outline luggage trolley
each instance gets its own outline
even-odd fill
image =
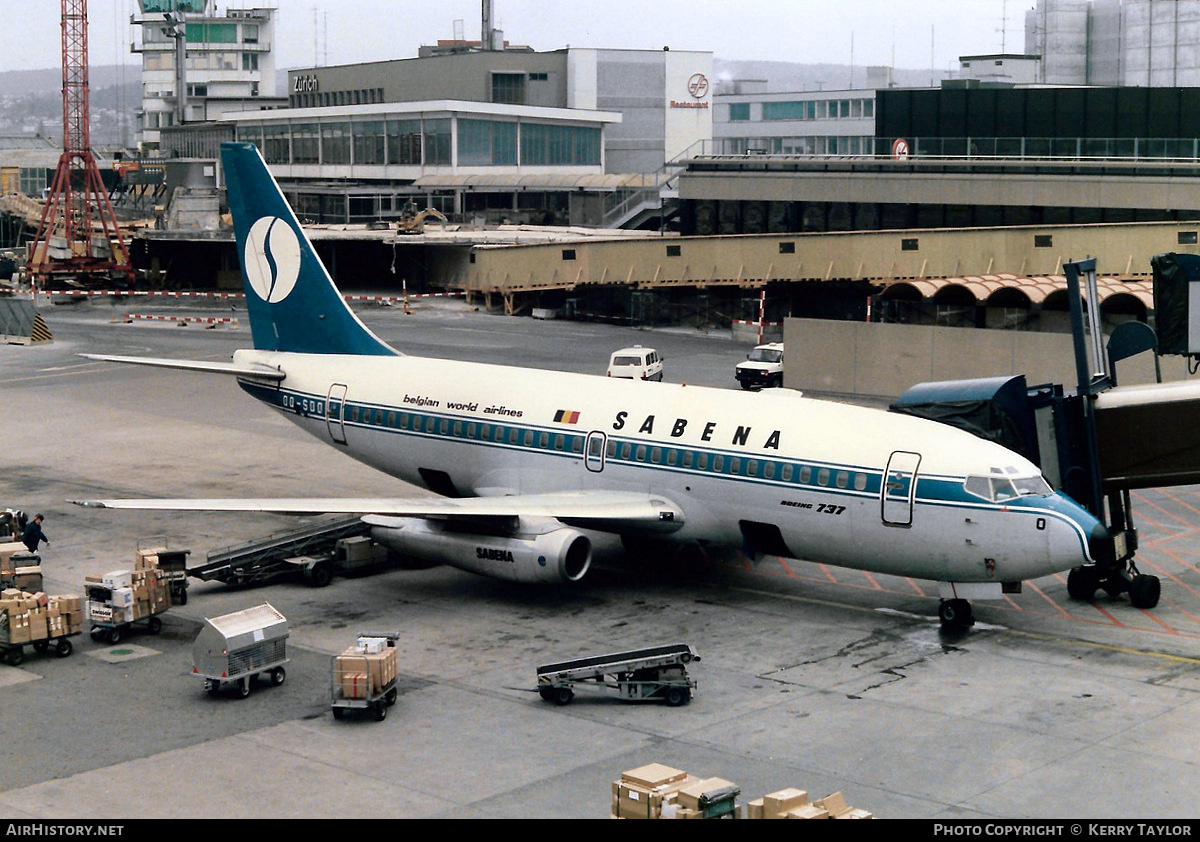
[[[289,632],[286,618],[268,602],[257,606],[214,618],[207,618],[193,645],[193,674],[204,679],[204,689],[212,696],[218,694],[225,683],[234,683],[239,697],[244,698],[250,694],[252,681],[260,674],[267,673],[273,686],[283,685],[286,675],[284,666],[289,660],[286,656],[286,643]]]
[[[686,665],[701,658],[690,645],[680,643],[578,659],[537,667],[538,691],[542,699],[560,705],[570,704],[574,696],[574,686],[588,682],[617,690],[620,698],[627,701],[663,700],[670,706],[679,706],[689,702],[697,683],[687,675]]]
[[[396,703],[398,695],[397,683],[398,665],[396,643],[399,638],[399,632],[365,632],[358,634],[357,645],[332,658],[331,709],[335,719],[342,719],[347,711],[371,711],[376,721],[385,720],[388,708]]]

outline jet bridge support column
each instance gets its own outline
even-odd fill
[[[1108,528],[1112,541],[1100,552],[1093,546],[1094,564],[1073,569],[1068,576],[1068,592],[1074,598],[1090,602],[1098,588],[1113,596],[1128,592],[1133,606],[1152,609],[1158,603],[1161,585],[1157,577],[1140,574],[1134,560],[1137,544],[1137,533],[1132,521],[1129,493],[1113,492],[1105,497],[1097,436],[1095,396],[1114,385],[1104,348],[1096,281],[1096,259],[1084,259],[1064,264],[1072,329],[1077,379],[1077,393],[1081,401],[1083,446],[1086,478],[1087,498],[1079,501]],[[1085,332],[1083,304],[1086,294],[1088,324]],[[1087,337],[1091,339],[1091,366],[1089,362]],[[1086,288],[1081,290],[1080,277],[1085,279]]]

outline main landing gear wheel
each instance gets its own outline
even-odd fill
[[[1154,576],[1138,574],[1133,579],[1129,587],[1130,600],[1133,606],[1140,609],[1152,609],[1158,604],[1161,590],[1160,580]]]
[[[952,599],[941,601],[938,612],[939,619],[944,628],[953,629],[963,629],[974,625],[973,609],[968,601],[963,599]]]
[[[1082,567],[1075,567],[1068,573],[1067,584],[1068,593],[1071,598],[1080,601],[1089,602],[1093,600],[1100,583],[1094,569]]]

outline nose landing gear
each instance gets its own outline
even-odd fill
[[[953,630],[960,630],[973,626],[975,622],[972,606],[967,599],[944,599],[939,603],[938,616],[944,629]]]

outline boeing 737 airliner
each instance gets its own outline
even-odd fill
[[[1021,582],[1092,563],[1114,552],[1108,531],[1093,515],[1049,486],[1034,463],[1000,446],[934,421],[800,396],[784,389],[752,393],[406,356],[390,348],[362,324],[340,296],[254,145],[226,142],[222,154],[255,349],[238,351],[230,364],[89,355],[95,358],[234,374],[243,390],[347,455],[441,495],[427,498],[131,500],[96,500],[83,504],[119,508],[363,514],[377,540],[399,552],[510,580],[556,582],[582,579],[591,564],[590,530],[615,533],[630,543],[740,549],[751,555],[777,555],[942,583],[939,617],[948,626],[972,623],[971,599],[996,598]]]

